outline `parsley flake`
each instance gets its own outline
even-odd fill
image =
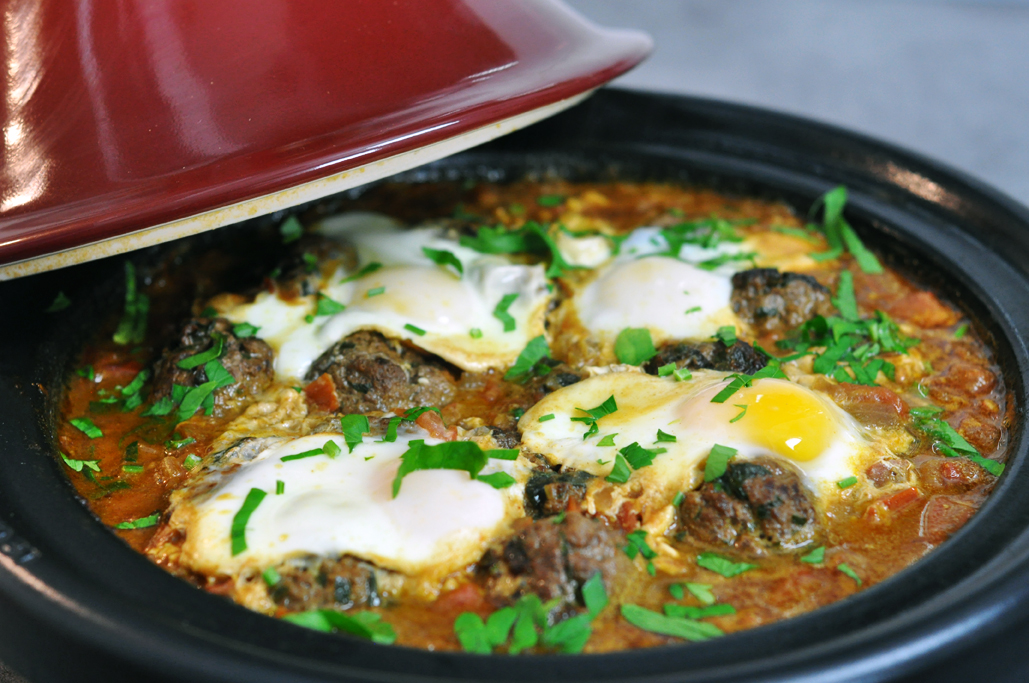
[[[405,324],[404,329],[418,336],[424,336],[426,333],[426,331],[412,324]]]
[[[841,563],[837,566],[837,570],[844,574],[855,581],[858,585],[862,585],[862,580],[851,567],[845,563]]]
[[[73,418],[69,420],[70,424],[80,431],[84,433],[88,438],[92,439],[101,438],[103,435],[102,431],[88,418]]]
[[[737,450],[726,446],[715,444],[712,448],[706,461],[704,475],[704,481],[709,482],[714,481],[725,474],[728,464],[731,458],[736,455]]]
[[[303,228],[299,220],[295,215],[291,215],[280,225],[279,230],[283,244],[287,244],[299,240],[303,234]]]
[[[364,266],[355,273],[346,277],[340,281],[340,284],[344,284],[350,282],[360,279],[377,271],[383,267],[383,264],[379,262],[370,262]]]
[[[230,528],[231,551],[233,557],[247,550],[246,534],[246,526],[252,514],[267,495],[265,491],[255,488],[251,488],[246,497],[239,511],[234,516]]]
[[[44,311],[46,313],[55,313],[67,309],[72,303],[70,299],[65,295],[63,291],[59,291],[53,301]]]
[[[516,328],[516,320],[508,311],[509,308],[518,297],[519,293],[511,293],[503,296],[496,306],[492,315],[502,322],[503,326],[504,332],[513,332]]]
[[[703,552],[697,558],[697,564],[724,577],[729,578],[736,576],[750,570],[757,568],[758,565],[746,563],[737,563],[711,552]]]
[[[825,552],[825,546],[818,546],[812,550],[812,551],[800,558],[801,562],[809,564],[820,564],[824,562]]]
[[[463,276],[464,269],[461,261],[452,252],[445,250],[438,250],[427,247],[422,247],[422,252],[432,261],[444,269],[449,266],[456,272],[459,278]]]

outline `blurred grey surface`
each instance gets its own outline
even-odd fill
[[[1029,205],[1029,3],[1024,0],[993,1],[781,0],[567,0],[574,8],[602,25],[636,27],[652,34],[657,49],[647,62],[615,82],[619,86],[717,98],[779,110],[850,128],[931,156],[991,184]]]
[[[1029,204],[1029,3],[1025,0],[907,1],[869,0],[567,0],[574,8],[602,25],[640,28],[653,35],[657,47],[650,60],[615,83],[625,87],[710,97],[775,109],[847,127],[900,145],[943,161],[999,188],[1025,204]],[[991,672],[992,682],[1023,681],[1025,671]],[[27,683],[1,665],[0,683]]]

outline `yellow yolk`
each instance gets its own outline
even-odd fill
[[[778,455],[799,462],[811,461],[826,451],[837,438],[840,426],[825,404],[812,392],[783,380],[764,379],[756,381],[753,386],[739,390],[712,412],[722,413],[713,419],[731,420],[742,414],[733,424],[734,431],[749,442]]]

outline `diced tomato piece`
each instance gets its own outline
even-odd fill
[[[480,587],[472,583],[465,583],[459,587],[440,596],[433,604],[433,609],[443,613],[482,612],[488,607]]]
[[[887,509],[895,512],[900,510],[921,498],[921,492],[916,487],[910,487],[879,500]]]
[[[956,324],[960,318],[957,312],[941,303],[934,293],[924,291],[920,291],[907,294],[891,304],[886,311],[899,320],[909,322],[923,328],[935,328],[948,326]]]
[[[446,427],[440,415],[434,411],[426,411],[416,418],[415,423],[427,431],[434,438],[446,441],[453,441],[457,436],[457,432],[456,427]]]
[[[907,420],[909,411],[905,402],[893,391],[885,387],[844,383],[831,387],[828,391],[833,400],[844,409],[864,424],[878,426],[891,426],[901,424]]]
[[[309,401],[322,410],[328,412],[332,412],[338,409],[340,405],[336,392],[334,382],[331,376],[325,372],[304,388],[305,395]]]

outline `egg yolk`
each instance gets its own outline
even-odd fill
[[[807,390],[783,380],[766,379],[756,381],[753,386],[741,389],[723,404],[729,406],[736,416],[742,408],[736,407],[746,405],[746,412],[732,426],[752,443],[780,456],[800,462],[813,460],[829,448],[836,436],[838,430],[836,422],[823,402]]]

